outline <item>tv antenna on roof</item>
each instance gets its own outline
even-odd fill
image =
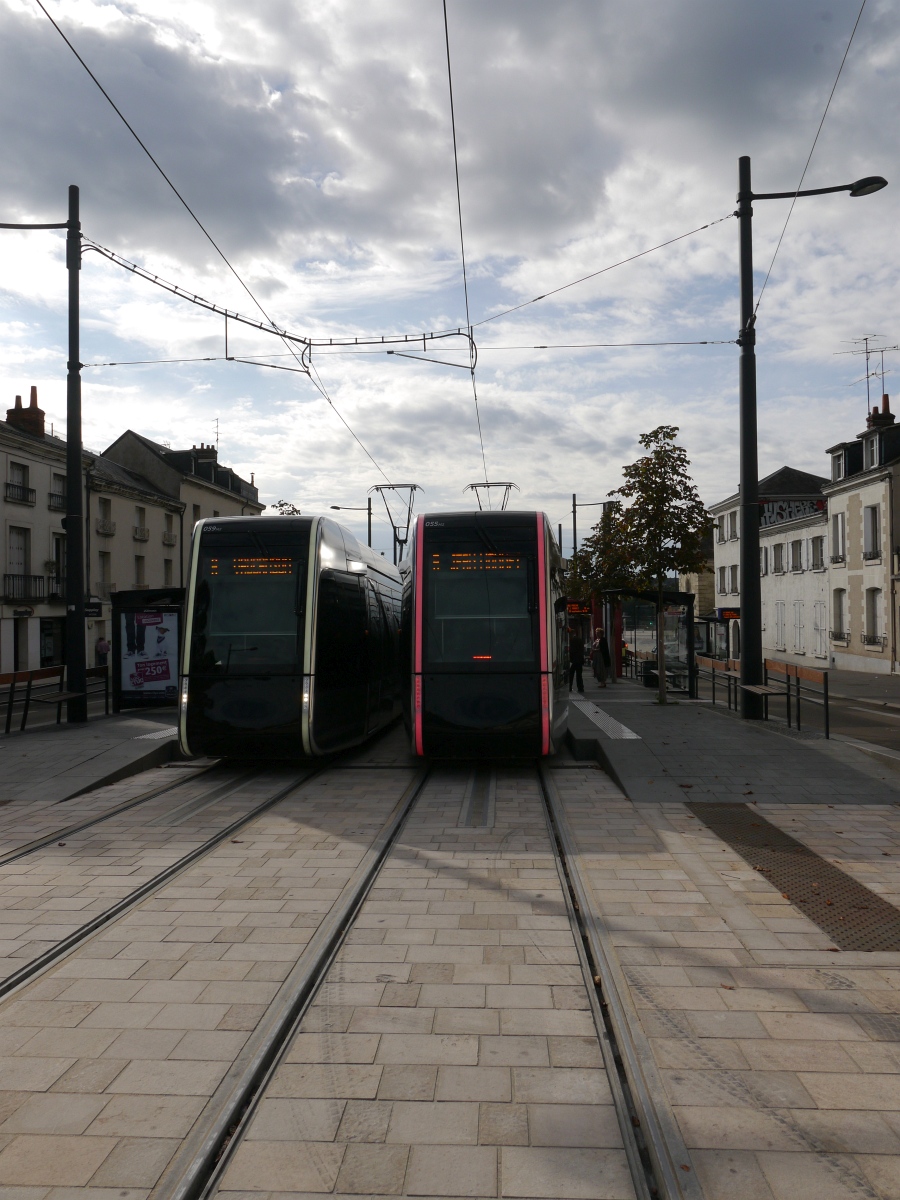
[[[885,335],[873,334],[849,340],[853,345],[862,345],[862,349],[840,352],[836,354],[864,354],[866,361],[867,407],[867,416],[871,413],[870,380],[872,376],[869,367],[871,353],[880,351],[882,347],[871,347],[870,342]],[[883,349],[894,349],[886,347]]]
[[[490,500],[491,495],[490,488],[503,488],[503,493],[500,505],[500,511],[506,510],[512,488],[519,492],[519,486],[512,482],[490,482],[486,481],[467,485],[464,491],[474,491],[478,504],[479,510],[484,511],[484,505],[483,499],[487,499],[488,509],[492,508]],[[485,493],[484,498],[481,492]]]
[[[423,490],[417,484],[379,484],[370,489],[370,492],[377,492],[382,496],[393,533],[393,559],[395,566],[402,555],[402,550],[407,544],[411,525],[416,491]],[[407,493],[405,499],[402,493]]]

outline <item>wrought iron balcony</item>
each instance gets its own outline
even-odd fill
[[[864,633],[860,635],[862,643],[866,645],[885,645],[887,641],[887,637],[886,634],[874,634]]]
[[[832,630],[829,633],[830,640],[847,644],[849,644],[850,638],[849,632],[837,630],[837,631]]]
[[[834,554],[830,556],[831,563],[836,564],[841,563],[845,563],[847,557],[843,554]]]
[[[32,600],[42,600],[45,596],[45,580],[43,575],[4,574],[4,598],[9,602]]]
[[[53,511],[65,512],[67,508],[67,498],[65,494],[50,492],[48,495],[48,508]]]
[[[873,560],[880,559],[882,555],[880,549],[870,550],[863,550],[863,560]]]
[[[162,534],[162,543],[166,546],[175,546],[177,543],[177,534],[174,532],[164,531]]]
[[[62,576],[57,575],[51,576],[47,579],[47,595],[49,599],[64,599],[65,595],[66,579]]]
[[[116,531],[116,522],[105,520],[100,518],[96,518],[95,523],[95,529],[97,534],[101,536],[108,537],[114,536]]]
[[[148,527],[144,526],[133,526],[133,540],[144,542],[149,541],[150,535],[150,531]]]
[[[9,483],[5,483],[5,497],[7,501],[32,506],[36,504],[36,491],[21,484]]]

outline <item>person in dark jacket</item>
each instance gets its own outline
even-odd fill
[[[609,670],[611,663],[610,653],[607,639],[603,628],[598,628],[595,633],[595,637],[592,646],[592,663],[595,677],[601,687],[606,687]]]
[[[569,689],[572,690],[573,681],[577,684],[577,689],[580,694],[584,694],[583,671],[585,656],[585,650],[583,638],[570,628],[569,633]]]

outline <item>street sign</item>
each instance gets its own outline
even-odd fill
[[[86,602],[84,608],[84,613],[86,618],[98,618],[102,617],[102,602]]]

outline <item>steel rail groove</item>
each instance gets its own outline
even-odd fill
[[[196,1125],[151,1192],[148,1200],[205,1200],[216,1188],[272,1076],[332,964],[431,773],[430,767],[420,767],[362,858],[331,910],[319,925],[243,1049],[213,1095]],[[410,767],[398,766],[397,770],[409,771]]]
[[[302,784],[307,782],[324,768],[316,766],[297,777],[265,800],[146,881],[140,886],[59,941],[42,954],[0,982],[0,1000],[28,983],[66,956],[100,930],[111,924],[126,912],[277,803]],[[232,791],[243,783],[238,783]]]
[[[649,1161],[638,1167],[650,1195],[669,1200],[702,1200],[702,1193],[690,1162],[690,1157],[666,1100],[664,1088],[639,1026],[637,1013],[631,1009],[623,979],[621,983],[608,935],[591,916],[593,906],[578,863],[579,850],[550,772],[541,762],[538,767],[548,826],[557,851],[558,868],[564,880],[564,891],[571,901],[578,944],[589,953],[593,969],[589,974],[600,993],[604,1025],[617,1061],[609,1074],[612,1087],[614,1070],[622,1084],[620,1092],[629,1113],[632,1140],[640,1157],[640,1146],[635,1137],[638,1129]],[[631,1152],[628,1157],[636,1187],[639,1181]],[[623,1112],[616,1104],[624,1137]],[[605,1057],[606,1044],[601,1036]],[[626,1152],[630,1141],[626,1136]]]
[[[15,862],[33,852],[64,838],[75,834],[178,788],[182,787],[213,770],[219,764],[212,764],[196,774],[172,782],[135,797],[96,816],[70,825],[58,830],[51,834],[43,835],[8,852],[0,857],[0,868]]]

